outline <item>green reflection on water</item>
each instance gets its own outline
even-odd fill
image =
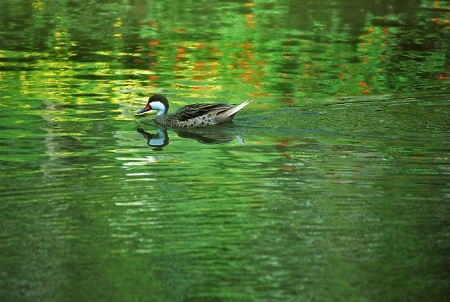
[[[62,3],[58,10],[52,2],[43,1],[36,3],[4,5],[6,13],[2,17],[7,25],[3,35],[8,43],[2,43],[2,49],[17,51],[30,50],[38,53],[25,52],[20,58],[16,53],[4,53],[3,58],[23,60],[23,56],[35,63],[36,55],[48,62],[47,69],[67,72],[61,76],[73,76],[73,71],[84,67],[70,61],[108,62],[107,68],[130,70],[138,69],[148,71],[150,75],[136,73],[139,86],[149,86],[177,90],[179,96],[215,98],[240,95],[286,97],[285,102],[298,105],[316,102],[320,99],[341,96],[431,90],[447,90],[448,42],[445,9],[433,9],[427,4],[410,6],[403,10],[395,4],[393,12],[383,11],[382,5],[339,5],[331,2],[325,11],[322,5],[302,4],[291,1],[267,4],[217,3],[185,3],[174,6],[169,2],[159,4],[142,1],[132,5],[91,3],[89,9],[70,3]],[[95,75],[104,75],[106,80],[126,80],[115,72],[101,72],[98,65],[92,64],[93,71],[89,73],[90,79]],[[136,85],[119,82],[122,88]],[[368,10],[366,14],[355,13],[362,9]],[[39,70],[45,66],[27,66]],[[29,13],[34,18],[20,18]],[[66,66],[55,66],[55,60]],[[11,64],[5,64],[7,68],[16,68]],[[37,77],[46,76],[39,71]],[[22,30],[16,35],[19,25]],[[47,72],[47,76],[58,76]],[[208,19],[208,26],[202,26]],[[93,18],[99,14],[103,18]]]
[[[0,192],[1,196],[0,227],[0,296],[9,301],[145,301],[272,301],[339,301],[409,300],[428,301],[444,300],[448,293],[448,129],[448,10],[442,3],[387,1],[353,3],[345,1],[307,2],[289,1],[267,2],[140,1],[109,3],[102,1],[3,1],[0,5],[2,28],[0,35]],[[148,147],[149,136],[159,131],[152,122],[134,119],[133,113],[155,92],[168,94],[173,109],[195,101],[239,101],[251,98],[256,100],[236,117],[235,124],[193,134],[167,129],[169,144],[158,148]]]

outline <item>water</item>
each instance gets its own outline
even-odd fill
[[[403,1],[373,2],[232,2],[106,2],[3,1],[1,5],[0,60],[0,300],[4,301],[447,301],[449,289],[449,250],[448,65],[448,3],[426,1],[405,5]],[[188,131],[160,128],[152,122],[153,116],[142,118],[134,116],[153,92],[167,95],[172,110],[198,101],[238,103],[250,98],[255,101],[237,114],[233,124]]]

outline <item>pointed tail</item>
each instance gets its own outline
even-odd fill
[[[245,101],[239,105],[236,106],[227,111],[227,116],[231,116],[235,114],[240,110],[247,105],[252,102],[252,100],[249,100]]]

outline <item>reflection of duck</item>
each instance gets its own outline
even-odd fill
[[[229,133],[227,133],[226,128],[221,127],[217,126],[212,128],[203,128],[175,129],[175,130],[179,137],[193,139],[201,143],[208,144],[212,144],[227,143],[233,141],[233,136]]]
[[[195,128],[185,129],[175,128],[174,130],[178,135],[179,137],[191,139],[195,140],[201,143],[208,144],[215,144],[226,143],[231,142],[235,137],[239,143],[244,143],[240,136],[230,132],[232,128],[228,127],[224,127],[216,126],[217,127],[203,128]],[[152,134],[140,128],[137,129],[137,132],[143,135],[144,138],[147,139],[147,144],[152,147],[156,147],[161,148],[169,144],[169,138],[167,129],[163,126],[157,125],[157,134]]]
[[[172,127],[192,128],[197,127],[201,127],[219,124],[231,121],[236,113],[252,101],[246,101],[236,106],[222,103],[206,104],[193,104],[185,106],[177,110],[174,114],[168,115],[169,104],[167,99],[164,95],[156,94],[149,98],[147,105],[136,113],[138,115],[142,115],[151,110],[156,110],[157,114],[155,121],[163,126]]]
[[[143,135],[144,138],[147,139],[147,144],[152,147],[157,147],[161,148],[169,144],[169,138],[167,134],[167,129],[161,126],[160,125],[157,129],[157,133],[155,134],[151,134],[145,131],[141,128],[137,128],[137,132]]]

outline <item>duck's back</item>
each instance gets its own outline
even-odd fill
[[[176,116],[178,120],[182,121],[186,121],[190,119],[194,119],[202,116],[212,114],[210,115],[215,115],[221,112],[229,109],[233,107],[233,105],[226,104],[222,103],[206,104],[199,103],[195,104],[191,104],[181,108],[176,111],[174,115]]]

